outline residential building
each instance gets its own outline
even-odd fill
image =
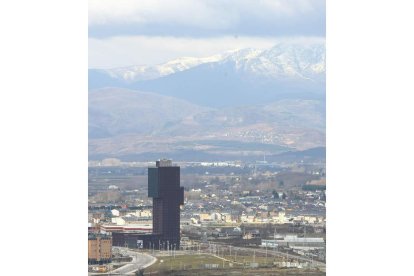
[[[112,238],[108,235],[102,234],[88,233],[88,264],[101,264],[111,262],[112,256]]]

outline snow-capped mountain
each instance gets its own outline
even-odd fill
[[[321,42],[310,44],[288,43],[280,43],[269,49],[263,50],[247,48],[235,50],[204,58],[180,58],[155,66],[135,66],[105,70],[89,70],[89,89],[109,87],[118,87],[153,92],[163,95],[175,97],[203,106],[215,107],[265,103],[271,101],[290,98],[303,99],[325,98],[325,44]]]
[[[223,55],[214,55],[206,58],[184,57],[180,58],[169,61],[166,63],[153,66],[141,65],[132,66],[110,69],[106,70],[109,75],[114,78],[119,79],[130,82],[154,79],[172,74],[178,72],[184,71],[204,63],[215,62],[220,61],[223,57]]]
[[[170,154],[178,159],[198,158],[202,160],[230,158],[246,158],[245,153],[257,160],[255,155],[265,150],[270,154],[288,150],[306,149],[325,146],[325,43],[303,44],[295,43],[280,43],[269,49],[240,49],[205,58],[180,58],[155,66],[135,66],[105,70],[89,69],[89,156],[99,159],[109,156],[131,158],[154,159],[161,152]],[[264,136],[269,144],[263,145]],[[235,155],[242,151],[244,155]]]
[[[308,45],[291,44],[281,43],[267,50],[246,49],[237,51],[227,56],[218,63],[234,62],[236,70],[242,71],[246,74],[251,74],[259,76],[264,76],[270,78],[297,77],[307,79],[312,79],[319,75],[325,75],[325,45],[321,43]]]
[[[218,66],[228,63],[233,63],[236,70],[249,74],[265,76],[270,78],[291,77],[311,78],[311,76],[325,73],[325,47],[324,43],[316,43],[308,45],[289,43],[280,43],[267,50],[251,49],[239,49],[208,57],[201,58],[191,57],[184,57],[172,60],[165,63],[153,66],[143,65],[132,66],[103,70],[111,77],[122,81],[131,82],[149,80],[155,79],[179,72],[187,70],[203,64],[210,63],[214,64]]]

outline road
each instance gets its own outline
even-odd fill
[[[144,269],[155,263],[157,259],[154,257],[145,253],[140,253],[127,248],[117,247],[116,247],[122,255],[127,256],[131,256],[133,260],[129,263],[108,273],[98,273],[100,274],[92,273],[88,274],[91,275],[127,275],[125,274],[133,275],[136,270],[140,269]]]
[[[125,265],[119,268],[112,271],[111,273],[113,274],[117,273],[118,274],[131,274],[138,270],[142,268],[146,268],[156,262],[156,258],[150,255],[143,253],[139,253],[135,251],[133,251],[127,248],[121,248],[120,246],[119,251],[120,253],[125,256],[130,256],[133,258],[131,263]]]

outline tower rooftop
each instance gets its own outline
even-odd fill
[[[157,160],[156,163],[156,167],[171,167],[172,165],[172,160],[166,159],[160,159],[162,160]]]

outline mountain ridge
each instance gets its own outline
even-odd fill
[[[236,50],[204,58],[194,58],[184,57],[155,66],[141,66],[110,69],[89,69],[89,156],[148,156],[157,153],[162,153],[189,157],[195,154],[199,157],[218,158],[222,156],[241,158],[247,156],[273,155],[288,151],[305,150],[325,146],[325,119],[326,115],[325,100],[325,43],[316,43],[304,45],[296,43],[284,43],[265,50],[260,50],[249,48]]]
[[[280,43],[269,49],[259,50],[250,48],[235,50],[204,58],[180,58],[155,66],[137,66],[109,69],[90,69],[89,84],[89,89],[110,86],[155,92],[163,95],[177,97],[199,105],[215,107],[256,103],[263,103],[285,98],[324,98],[325,84],[325,43],[316,43],[305,45],[290,43]],[[211,101],[216,97],[220,97],[221,101]]]
[[[116,88],[106,88],[89,92],[89,152],[91,156],[104,155],[117,156],[150,152],[179,153],[202,152],[208,156],[224,154],[228,156],[244,154],[253,155],[262,155],[264,150],[270,154],[274,154],[289,150],[305,149],[325,145],[325,115],[322,111],[325,103],[314,100],[282,100],[266,104],[223,108],[208,108],[195,105],[186,101],[153,93]]]
[[[233,50],[207,57],[198,58],[194,57],[182,57],[152,66],[144,65],[138,65],[114,68],[110,69],[99,69],[107,72],[113,78],[130,82],[154,79],[178,72],[184,71],[205,63],[223,63],[232,61],[238,64],[245,64],[246,62],[253,61],[254,65],[258,67],[258,60],[269,63],[272,65],[279,65],[279,67],[267,68],[258,71],[262,73],[280,73],[288,75],[297,74],[302,75],[298,72],[307,69],[308,73],[325,73],[325,48],[323,43],[316,43],[307,45],[280,43],[267,50],[262,50],[251,48],[246,48]],[[309,56],[313,56],[314,60],[309,60]]]

